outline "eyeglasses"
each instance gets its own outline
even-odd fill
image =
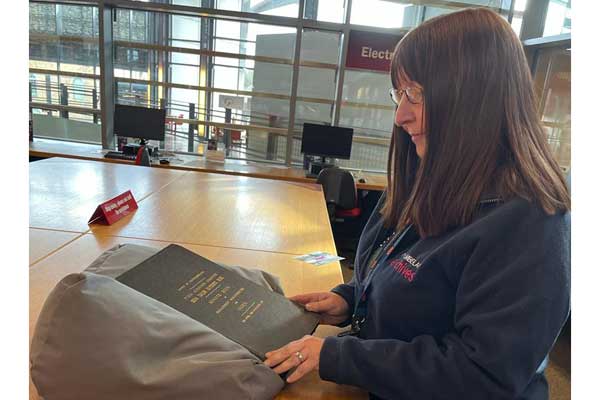
[[[423,101],[423,94],[421,89],[417,87],[408,87],[404,89],[390,89],[389,93],[391,98],[395,105],[399,105],[402,98],[403,94],[406,94],[406,97],[411,104],[421,104]]]

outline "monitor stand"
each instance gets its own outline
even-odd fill
[[[322,169],[333,167],[336,165],[332,162],[327,162],[326,157],[316,157],[315,159],[311,160],[308,166],[308,169],[306,173],[306,177],[311,178],[316,178]]]

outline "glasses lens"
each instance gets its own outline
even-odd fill
[[[421,90],[418,88],[416,88],[411,87],[406,89],[406,94],[409,101],[414,104],[419,104],[421,103],[423,99]]]

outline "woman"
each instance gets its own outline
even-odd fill
[[[508,23],[495,13],[484,9],[470,9],[429,20],[406,35],[397,46],[392,63],[393,100],[397,105],[388,163],[388,188],[365,227],[358,246],[353,280],[326,293],[311,293],[291,298],[309,310],[320,313],[322,324],[352,325],[347,334],[324,339],[308,336],[267,354],[266,364],[279,373],[298,367],[287,379],[291,383],[316,368],[322,379],[360,387],[370,392],[373,399],[548,399],[548,387],[543,373],[549,353],[569,313],[570,242],[569,197],[564,177],[550,153],[537,115],[530,73],[521,44]]]

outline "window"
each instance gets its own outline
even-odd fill
[[[511,24],[517,35],[520,36],[521,32],[523,18],[523,14],[527,6],[528,0],[516,0],[514,5],[513,16]]]
[[[544,29],[543,36],[550,36],[568,33],[571,31],[571,0],[549,0]]]
[[[347,0],[327,0],[325,1],[307,1],[305,4],[304,18],[314,20],[331,22],[342,23],[344,22]]]
[[[34,136],[40,136],[101,143],[99,110],[100,104],[99,82],[98,7],[73,5],[30,3],[30,33],[29,54],[31,111],[34,119]]]
[[[262,24],[223,20],[218,18],[185,16],[151,12],[118,9],[118,19],[113,25],[119,40],[115,41],[115,74],[117,82],[117,102],[124,103],[167,107],[167,117],[174,118],[167,126],[165,149],[203,153],[206,139],[215,138],[223,142],[230,157],[284,162],[287,134],[296,30],[292,28]],[[156,26],[166,22],[170,28],[169,34],[161,36]],[[275,151],[269,137],[274,133],[277,139]],[[236,131],[235,144],[230,138],[232,129]],[[177,119],[197,120],[178,123]],[[130,23],[137,19],[138,25]]]
[[[486,7],[498,12],[505,17],[508,13],[508,7],[511,3],[501,0],[464,0],[459,2],[453,1],[427,1],[419,2],[407,0],[388,1],[384,0],[354,0],[352,4],[351,17],[350,23],[355,24],[386,28],[400,28],[409,29],[418,26],[421,22],[437,16],[457,11],[471,6]]]
[[[300,0],[140,0],[129,2],[127,9],[116,6],[113,24],[113,54],[114,96],[117,103],[167,108],[166,140],[159,145],[169,150],[202,154],[209,139],[217,139],[229,158],[299,164],[302,126],[306,121],[354,128],[354,141],[351,159],[339,161],[342,166],[366,170],[385,171],[394,110],[388,96],[391,79],[381,66],[357,65],[350,56],[345,66],[341,57],[346,29],[380,35],[386,27],[392,36],[397,36],[431,18],[473,6],[486,7],[508,19],[510,3],[514,3],[512,27],[519,35],[528,5],[537,4],[527,0],[469,0],[457,1],[353,0],[351,11],[346,0],[305,0],[303,18],[298,19]],[[34,115],[84,122],[100,127],[100,81],[98,8],[93,6],[30,1],[30,107]],[[545,127],[562,166],[567,165],[570,136],[566,121],[570,118],[570,96],[561,87],[561,79],[550,73],[549,80],[538,83]],[[543,36],[570,32],[570,0],[549,0]],[[539,68],[559,68],[565,55],[540,56],[536,78],[549,72]],[[64,139],[101,142],[100,130],[81,134],[55,134]],[[178,13],[181,6],[206,8],[202,14]],[[294,60],[298,33],[302,35],[298,60]],[[37,131],[34,135],[51,136],[50,129],[44,133]],[[238,13],[238,19],[229,19],[231,12]],[[351,26],[344,25],[347,17]]]

